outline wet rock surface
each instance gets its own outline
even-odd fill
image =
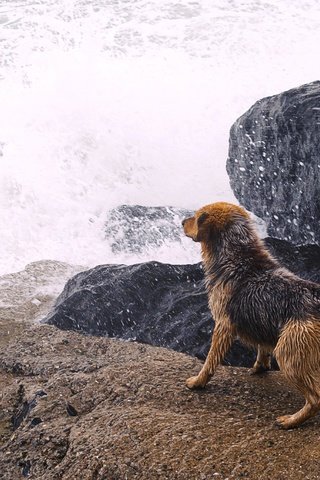
[[[319,432],[320,416],[305,423],[301,428],[290,431],[279,430],[273,423],[277,416],[294,412],[303,405],[303,398],[287,384],[280,373],[274,371],[262,376],[250,376],[248,369],[220,366],[205,391],[193,392],[185,388],[186,378],[199,372],[202,362],[196,358],[167,349],[134,342],[87,335],[58,329],[53,326],[31,323],[40,315],[46,313],[52,304],[57,286],[73,273],[72,267],[56,262],[36,262],[23,271],[0,278],[0,288],[6,301],[0,307],[0,475],[5,480],[28,478],[38,480],[124,480],[185,480],[240,479],[315,480],[319,478],[320,464]],[[314,248],[302,250],[282,242],[268,239],[269,245],[283,260],[301,273],[317,278],[317,261],[313,262],[310,256],[316,258]],[[188,266],[184,273],[195,280],[196,288],[190,281],[184,296],[202,299],[191,320],[200,322],[196,313],[206,302],[199,265]],[[127,292],[122,299],[125,306],[131,294]],[[205,342],[210,341],[210,334],[202,336]],[[172,279],[171,291],[177,288]],[[212,330],[212,321],[208,316],[208,324]],[[179,335],[179,331],[172,331],[172,336]],[[125,292],[126,281],[121,285]],[[39,298],[46,292],[51,294]]]
[[[319,283],[320,283],[320,247],[317,245],[306,245],[296,246],[288,242],[272,238],[266,238],[264,241],[267,247],[273,256],[277,258],[280,264],[284,266],[297,275],[305,279]]]
[[[118,340],[87,336],[45,325],[32,326],[24,322],[21,332],[0,348],[0,464],[1,478],[7,480],[27,478],[41,480],[104,480],[108,479],[170,480],[255,479],[266,480],[314,480],[319,478],[320,462],[319,431],[320,417],[313,418],[297,430],[283,431],[273,425],[276,416],[293,412],[303,405],[303,399],[287,385],[279,371],[252,378],[244,368],[220,367],[204,391],[192,392],[185,388],[185,378],[199,371],[202,362],[194,358],[167,349]],[[24,409],[23,419],[20,414],[26,404],[33,407]],[[19,417],[19,426],[12,423]]]
[[[270,236],[290,241],[296,244],[320,243],[320,80],[312,83],[258,101],[234,123],[230,131],[229,154],[227,169],[233,191],[240,203],[265,221]]]
[[[77,275],[69,280],[53,309],[43,321],[65,330],[76,330],[90,334],[117,337],[169,348],[196,356],[202,359],[206,356],[210,343],[214,323],[208,308],[201,265],[168,265],[155,262],[150,262],[131,266],[115,265],[100,266]],[[280,263],[302,277],[318,282],[320,281],[320,248],[316,246],[308,246],[296,247],[287,242],[269,238],[264,241],[272,254],[279,259]],[[255,353],[236,341],[226,359],[226,364],[249,367],[253,364]]]
[[[179,266],[163,264],[156,262],[149,262],[131,266],[112,265],[100,266],[85,272],[80,273],[68,281],[53,310],[43,321],[65,330],[76,330],[96,335],[104,335],[171,348],[178,351],[205,358],[210,344],[213,327],[213,321],[207,305],[207,297],[204,287],[201,264]],[[229,364],[250,366],[254,360],[254,353],[237,342],[225,360]]]

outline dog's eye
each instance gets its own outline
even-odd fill
[[[208,213],[205,212],[203,213],[199,216],[197,220],[198,226],[204,223],[204,222],[208,217],[209,216]]]

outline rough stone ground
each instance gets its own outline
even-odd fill
[[[261,377],[248,376],[248,369],[220,367],[205,391],[191,392],[184,387],[186,377],[197,372],[202,362],[191,357],[161,348],[116,340],[85,336],[77,333],[60,331],[54,327],[15,323],[15,333],[9,337],[4,335],[8,325],[0,322],[0,446],[0,471],[4,480],[27,478],[41,480],[46,479],[80,480],[168,479],[172,480],[213,479],[320,479],[320,417],[315,418],[296,430],[284,431],[272,425],[276,416],[294,411],[303,405],[303,399],[288,386],[279,372],[273,372]]]
[[[192,357],[161,348],[109,339],[85,336],[77,333],[61,331],[51,326],[33,324],[35,320],[46,314],[67,278],[81,269],[57,262],[42,261],[29,265],[24,271],[0,277],[0,478],[6,480],[32,479],[41,480],[154,480],[259,479],[263,480],[320,479],[320,415],[296,430],[284,431],[272,425],[278,415],[293,412],[302,406],[303,399],[288,386],[279,372],[272,372],[262,377],[250,377],[247,369],[220,367],[205,391],[193,392],[186,389],[184,383],[187,377],[198,372],[201,362]]]

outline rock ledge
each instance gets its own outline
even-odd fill
[[[262,377],[250,377],[246,369],[221,366],[205,391],[193,393],[184,387],[186,377],[197,372],[202,362],[187,355],[160,348],[125,341],[87,336],[72,332],[61,331],[51,326],[32,326],[24,324],[15,338],[0,347],[0,443],[0,469],[3,479],[72,480],[79,478],[86,480],[160,479],[181,480],[238,479],[243,478],[267,480],[318,479],[320,466],[319,428],[320,417],[307,422],[301,429],[285,432],[272,425],[277,415],[294,411],[302,405],[303,399],[287,386],[279,372],[274,372]]]

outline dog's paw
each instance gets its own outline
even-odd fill
[[[293,420],[292,417],[292,415],[283,415],[285,416],[278,417],[275,422],[276,425],[282,428],[287,429],[292,428],[297,425],[296,424]]]
[[[204,388],[206,384],[199,376],[192,376],[194,377],[189,377],[186,381],[186,385],[189,389]]]
[[[260,375],[268,372],[271,369],[268,367],[266,367],[260,364],[258,365],[254,365],[253,368],[250,369],[249,372],[250,375]]]

